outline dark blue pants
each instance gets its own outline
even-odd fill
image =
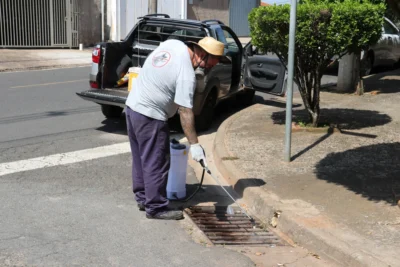
[[[166,196],[166,190],[168,175],[170,164],[170,155],[169,132],[168,122],[150,118],[134,111],[127,107],[126,112],[127,125],[132,155],[132,173],[133,191],[137,202],[145,205],[147,213],[151,215],[165,210],[169,202]]]

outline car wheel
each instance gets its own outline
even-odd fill
[[[242,106],[247,107],[253,104],[254,102],[255,91],[253,90],[247,90],[242,93],[237,94],[236,97],[237,102]]]
[[[373,69],[373,58],[371,53],[368,53],[367,57],[366,58],[362,60],[362,62],[361,66],[362,66],[360,70],[362,78],[364,76],[370,75],[372,73]]]
[[[214,115],[214,110],[217,98],[215,91],[211,91],[208,95],[203,106],[203,108],[200,114],[195,117],[195,122],[197,132],[198,131],[204,131],[210,128]]]
[[[121,116],[123,109],[123,108],[117,106],[105,105],[101,105],[101,109],[103,114],[106,118],[119,118]]]

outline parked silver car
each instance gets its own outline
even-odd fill
[[[392,67],[400,61],[400,32],[398,28],[389,19],[385,18],[382,29],[382,36],[378,43],[370,47],[368,51],[363,51],[361,55],[363,65],[362,69],[364,75],[369,75],[375,67]]]

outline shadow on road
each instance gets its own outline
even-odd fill
[[[220,186],[216,185],[203,185],[196,195],[192,199],[186,203],[172,200],[171,205],[178,207],[184,207],[193,206],[204,203],[213,202],[215,203],[214,206],[229,206],[235,203],[221,190]],[[233,189],[229,186],[224,186],[225,190],[226,190],[233,196],[239,199],[243,197],[243,193],[246,188],[253,187],[259,187],[265,185],[265,183],[262,179],[252,178],[254,179],[248,178],[250,179],[241,179],[234,185]],[[191,195],[197,188],[199,184],[187,184],[186,187],[187,193],[187,197]]]
[[[72,115],[89,113],[101,111],[100,110],[97,106],[93,107],[86,107],[70,109],[60,110],[49,111],[29,114],[16,116],[6,117],[0,118],[0,124],[9,124],[28,121],[38,120],[50,118],[55,117],[69,116]]]
[[[109,133],[125,135],[127,135],[127,126],[125,116],[125,114],[122,114],[120,118],[108,119],[103,120],[101,123],[103,124],[101,127],[97,128],[97,130]]]
[[[400,199],[400,142],[395,143],[386,143],[371,145],[336,153],[330,153],[316,165],[315,172],[318,178],[327,182],[341,185],[354,192],[372,201],[385,201],[393,205],[397,204]]]
[[[365,77],[364,80],[364,88],[365,92],[378,91],[382,94],[396,93],[400,92],[400,69],[398,69],[393,71],[382,73],[377,74]]]
[[[212,124],[209,130],[201,132],[198,132],[199,136],[212,133],[217,131],[220,125],[228,118],[234,114],[250,106],[247,105],[240,104],[240,103],[234,97],[225,100],[218,104],[215,110],[214,117]],[[101,122],[103,125],[97,129],[97,130],[109,133],[127,135],[127,127],[125,118],[125,114],[123,113],[120,118],[110,119],[106,119]],[[285,109],[287,104],[282,100],[277,97],[273,96],[264,96],[256,95],[253,104],[257,103],[280,108]],[[180,117],[176,116],[169,120],[171,134],[176,133],[183,133],[180,124],[179,118]],[[294,108],[303,106],[300,104],[294,104],[293,106]]]
[[[373,91],[377,91],[382,94],[387,94],[400,92],[400,86],[399,88],[400,78],[400,69],[388,68],[380,68],[372,74],[363,78],[364,86],[364,92],[369,93]],[[336,89],[335,85],[320,89],[323,91],[327,91],[333,93],[343,94],[343,92]]]
[[[326,125],[331,126],[326,130],[328,131],[312,144],[306,147],[291,157],[291,160],[295,160],[316,146],[329,138],[334,132],[334,128],[338,129],[341,134],[349,135],[366,138],[376,138],[376,135],[355,132],[350,130],[359,130],[364,128],[380,126],[391,122],[392,118],[389,116],[376,111],[365,110],[345,109],[321,109],[320,125]],[[293,122],[308,122],[308,113],[304,110],[293,110]],[[270,116],[275,124],[285,124],[285,111],[280,112],[275,112]]]
[[[235,98],[231,98],[224,101],[218,104],[215,110],[214,117],[212,124],[209,130],[201,132],[198,132],[199,136],[212,133],[217,131],[219,126],[228,118],[234,114],[248,107],[249,106],[243,105],[238,103]],[[120,118],[110,119],[106,119],[101,122],[103,125],[97,129],[97,130],[109,133],[127,135],[127,127],[125,118],[125,114],[123,113]],[[281,108],[285,108],[286,104],[282,101],[271,98],[266,99],[261,96],[256,96],[254,103],[256,103],[268,105]],[[169,120],[169,122],[171,133],[183,133],[180,124],[179,118],[180,117],[176,116]],[[294,105],[294,107],[298,107],[302,105]]]
[[[257,95],[255,97],[255,103],[274,107],[279,108],[285,109],[286,108],[286,104],[285,99],[271,98],[265,98],[261,96]],[[293,108],[297,108],[302,106],[302,104],[294,104],[293,102],[292,106]]]
[[[377,111],[367,110],[345,109],[336,108],[332,109],[321,109],[320,116],[320,125],[333,125],[341,130],[355,130],[364,128],[384,125],[392,121],[391,117]],[[308,122],[308,114],[306,110],[293,110],[293,122]],[[275,125],[276,124],[285,124],[285,118],[286,114],[284,110],[279,112],[274,112],[271,117]]]

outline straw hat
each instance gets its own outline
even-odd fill
[[[190,41],[188,41],[188,43],[192,43],[200,47],[205,51],[210,54],[214,56],[223,56],[224,54],[224,44],[221,42],[211,37],[205,37],[198,42],[198,43]]]

